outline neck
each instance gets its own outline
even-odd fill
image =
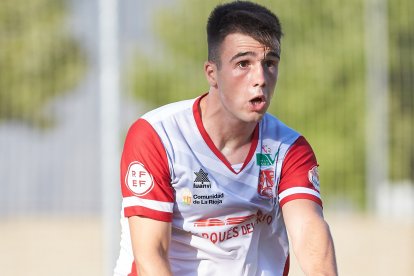
[[[257,125],[257,122],[243,122],[234,118],[229,118],[224,116],[217,104],[213,103],[209,94],[201,99],[199,107],[203,125],[208,134],[216,147],[227,159],[232,164],[243,163],[250,149],[253,133]]]

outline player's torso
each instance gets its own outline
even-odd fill
[[[279,179],[283,159],[290,145],[297,137],[297,133],[278,134],[278,126],[272,123],[270,118],[265,117],[259,125],[257,141],[254,145],[253,154],[246,162],[242,170],[237,172],[228,167],[212,150],[199,130],[192,109],[188,108],[152,125],[160,137],[166,150],[171,174],[171,184],[175,193],[175,200],[173,216],[173,230],[172,241],[177,245],[172,257],[185,259],[192,258],[196,259],[205,254],[207,258],[215,257],[221,260],[225,259],[234,260],[240,255],[258,255],[258,246],[265,253],[282,255],[281,260],[287,256],[287,239],[277,200],[277,184]],[[268,249],[265,240],[276,234],[280,236],[283,244],[273,244],[273,241],[267,241]],[[204,250],[196,252],[187,245],[194,244]],[[278,135],[284,137],[282,141],[275,139]],[[236,274],[243,275],[244,271],[240,271]],[[270,246],[279,248],[272,250]]]

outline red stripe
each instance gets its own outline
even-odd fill
[[[223,222],[223,221],[219,219],[213,218],[202,220],[197,220],[199,221],[194,222],[194,226],[198,227],[215,226],[234,225],[240,224],[249,220],[254,217],[256,216],[254,215],[248,215],[250,216],[245,216],[229,218],[227,219]]]
[[[140,206],[130,206],[132,207],[128,207],[124,208],[124,216],[126,217],[137,216],[141,216],[150,218],[156,220],[167,222],[171,222],[172,220],[172,213],[168,212],[164,212],[155,210]]]
[[[195,225],[198,226],[205,226],[220,225],[224,225],[224,223],[220,222],[196,222]]]
[[[221,226],[225,225],[225,223],[219,219],[217,219],[211,218],[213,219],[199,220],[195,222],[194,221],[194,226],[200,227],[215,226]]]
[[[321,199],[313,195],[304,193],[296,193],[298,194],[294,194],[287,196],[280,201],[280,205],[281,207],[286,203],[292,200],[299,199],[306,199],[314,201],[316,203],[322,207],[322,203]]]
[[[213,226],[222,226],[225,224],[221,222],[195,222],[194,225],[198,227]]]
[[[228,218],[228,220],[236,220],[245,219],[249,219],[255,216],[256,215],[248,215],[250,216],[246,216],[236,217]]]
[[[131,272],[127,275],[130,276],[138,276],[138,275],[136,267],[135,261],[132,262]]]
[[[256,215],[248,215],[250,216],[245,216],[239,217],[229,218],[226,220],[226,224],[230,225],[235,224],[239,224],[244,222],[247,221],[255,216]]]
[[[288,254],[287,256],[287,260],[286,258],[283,274],[283,276],[288,276],[289,272],[290,264],[290,254]]]

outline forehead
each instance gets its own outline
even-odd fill
[[[221,45],[221,53],[222,57],[228,56],[232,56],[238,53],[243,52],[251,52],[256,53],[262,55],[274,50],[278,55],[280,51],[280,45],[276,39],[275,44],[276,48],[274,49],[270,47],[265,45],[248,35],[243,34],[239,33],[233,33],[226,36]]]

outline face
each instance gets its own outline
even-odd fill
[[[220,48],[220,68],[210,62],[210,72],[208,72],[208,67],[206,64],[206,73],[210,83],[211,89],[216,90],[219,104],[227,118],[235,119],[246,123],[259,121],[268,109],[277,82],[279,58],[277,49],[270,49],[249,36],[237,33],[227,35]]]

